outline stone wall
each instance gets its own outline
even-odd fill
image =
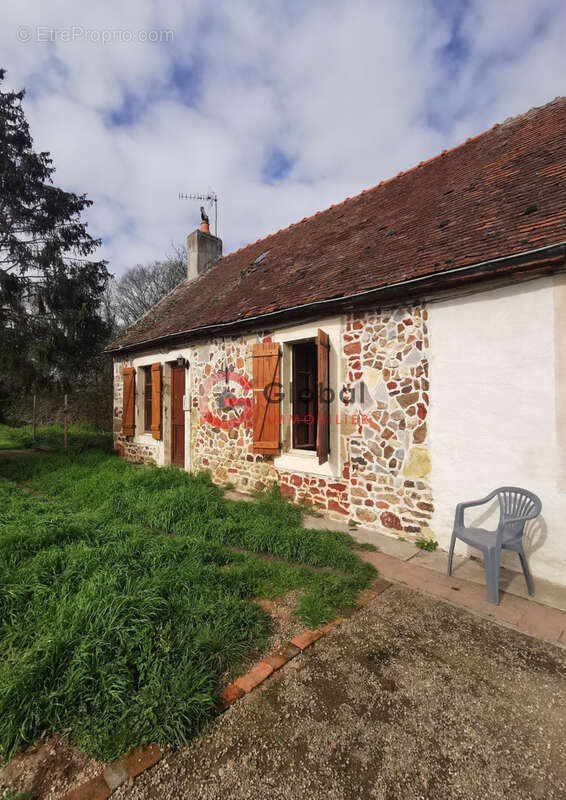
[[[419,305],[378,313],[353,314],[348,318],[343,336],[343,349],[347,371],[347,386],[361,380],[364,384],[364,401],[359,407],[367,416],[367,423],[348,437],[350,496],[350,510],[353,517],[364,524],[374,524],[410,535],[432,535],[429,529],[433,506],[429,480],[430,468],[427,423],[429,403],[427,310]]]
[[[271,332],[215,339],[190,348],[191,445],[190,462],[192,471],[203,469],[209,471],[214,482],[221,485],[228,483],[243,491],[265,488],[277,481],[283,494],[294,501],[313,505],[331,517],[352,519],[361,524],[379,527],[411,538],[433,536],[429,526],[433,508],[429,479],[430,467],[427,422],[429,403],[427,310],[420,306],[409,306],[393,310],[354,313],[344,318],[342,326],[340,385],[331,387],[337,392],[341,389],[344,400],[340,407],[340,474],[333,477],[277,469],[273,456],[254,454],[251,412],[252,344],[270,340]],[[155,445],[135,445],[121,435],[121,364],[116,365],[115,425],[117,445],[124,456],[133,461],[156,460]],[[250,401],[248,406],[224,409],[219,401],[228,390]]]
[[[349,415],[363,419],[357,426],[349,422],[341,425],[341,478],[335,480],[303,475],[279,475],[282,492],[293,500],[311,502],[334,518],[347,516],[361,524],[382,527],[411,538],[433,536],[430,526],[433,504],[429,480],[430,468],[427,421],[429,403],[427,310],[420,306],[411,306],[390,311],[355,313],[346,318],[342,336],[342,389]]]
[[[221,410],[217,401],[228,389],[241,392],[251,401],[251,390],[241,386],[234,377],[251,388],[252,382],[252,344],[270,339],[268,332],[257,335],[216,339],[194,348],[191,357],[191,386],[192,394],[191,437],[192,441],[191,462],[193,469],[205,469],[209,471],[213,480],[219,484],[231,483],[242,492],[266,488],[279,478],[273,464],[273,458],[253,453],[253,438],[251,414],[241,409]],[[221,427],[214,424],[215,419],[227,426],[242,417],[243,421],[233,427]]]

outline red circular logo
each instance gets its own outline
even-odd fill
[[[229,429],[235,428],[242,424],[251,427],[253,418],[252,397],[237,396],[228,388],[230,383],[237,383],[244,392],[251,391],[253,387],[246,377],[236,372],[229,371],[212,373],[201,386],[200,390],[201,396],[199,402],[199,406],[203,419],[214,427]],[[227,411],[233,409],[238,412],[225,418],[214,413],[209,402],[212,388],[223,382],[226,383],[226,388],[214,401],[220,411]]]

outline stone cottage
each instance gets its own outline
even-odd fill
[[[566,583],[566,203],[566,99],[561,98],[504,123],[389,180],[224,257],[221,240],[210,234],[206,221],[187,238],[187,279],[108,347],[114,359],[114,425],[116,450],[127,460],[209,471],[214,481],[245,491],[277,482],[286,497],[318,507],[324,514],[410,538],[434,538],[447,547],[456,502],[483,496],[497,485],[518,485],[535,491],[542,499],[544,513],[529,531],[527,547],[533,574]]]

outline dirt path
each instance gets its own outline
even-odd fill
[[[117,800],[164,800],[171,798],[225,799],[306,798],[310,800],[357,800],[361,798],[392,800],[476,798],[553,799],[566,797],[566,652],[396,585],[315,645],[213,723],[208,732],[182,751],[168,754],[158,766],[112,796]]]

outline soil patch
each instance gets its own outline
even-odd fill
[[[98,762],[88,758],[85,754],[70,746],[63,736],[55,735],[46,740],[41,740],[33,746],[20,750],[0,772],[0,797],[9,789],[19,791],[29,791],[32,797],[44,800],[55,800],[75,786],[82,783],[101,772],[103,766]]]

